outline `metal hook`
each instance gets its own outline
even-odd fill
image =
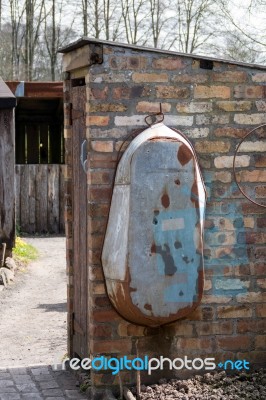
[[[162,110],[162,105],[160,101],[160,111],[157,113],[149,114],[149,115],[145,117],[145,121],[148,126],[150,127],[158,123],[163,122],[164,118],[164,114]],[[152,120],[152,122],[150,123],[148,122],[148,118],[151,118]],[[158,120],[157,117],[160,116],[161,116],[161,119]]]

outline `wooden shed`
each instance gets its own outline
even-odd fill
[[[15,170],[15,134],[14,111],[16,104],[16,98],[0,77],[0,241],[1,261],[3,255],[2,249],[4,249],[4,245],[6,245],[6,256],[11,255],[14,246],[15,234],[15,186],[14,182]]]
[[[16,222],[20,231],[27,233],[64,233],[64,213],[63,209],[64,199],[64,149],[63,126],[63,87],[62,82],[25,82],[11,81],[6,83],[17,98],[17,106],[15,116],[15,137],[16,149],[15,153],[16,161],[15,175],[16,185]]]

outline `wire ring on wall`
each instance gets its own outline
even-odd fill
[[[242,138],[240,142],[236,148],[234,155],[233,162],[233,168],[234,178],[237,185],[240,191],[243,195],[245,197],[251,202],[256,205],[261,207],[266,208],[266,205],[262,204],[259,203],[249,197],[244,191],[237,180],[236,171],[236,165],[235,167],[237,153],[241,145],[245,140],[248,136],[258,129],[259,129],[266,126],[266,124],[263,124],[255,128],[249,132]]]

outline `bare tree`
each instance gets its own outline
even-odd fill
[[[187,53],[192,53],[201,48],[205,44],[214,36],[214,28],[213,30],[215,15],[215,10],[216,0],[176,0],[175,5],[175,9],[176,17],[173,18],[176,20],[177,32],[170,44],[169,48],[173,47],[177,47],[179,51]]]
[[[69,20],[68,27],[62,27],[62,21],[65,19],[63,14],[66,4],[63,0],[59,1],[51,0],[52,2],[51,6],[47,11],[46,4],[44,6],[44,15],[45,13],[43,32],[44,40],[46,49],[50,63],[50,79],[53,81],[58,78],[58,49],[64,45],[72,37],[70,36],[74,37],[74,33],[72,27],[74,22],[75,16]]]
[[[21,71],[21,58],[23,42],[25,34],[25,26],[23,23],[23,18],[25,11],[25,3],[21,7],[18,0],[9,0],[10,11],[11,29],[11,55],[12,75],[12,79],[19,79]]]
[[[148,12],[147,2],[144,0],[121,0],[122,16],[123,17],[125,33],[127,42],[135,45],[137,44],[142,45],[146,44],[149,38],[146,31],[147,27],[146,27]]]
[[[82,11],[83,29],[83,35],[86,36],[88,35],[88,0],[82,0]]]
[[[25,0],[26,20],[25,46],[24,60],[25,64],[25,74],[27,80],[32,80],[33,76],[34,55],[39,36],[40,28],[41,24],[45,18],[43,14],[44,4],[44,0],[40,0],[39,4],[36,0]]]

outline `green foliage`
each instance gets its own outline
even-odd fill
[[[15,244],[15,248],[13,248],[13,254],[14,258],[21,262],[25,264],[27,264],[37,259],[39,254],[38,253],[37,249],[35,248],[31,245],[27,243],[19,237],[17,237],[16,240]]]

